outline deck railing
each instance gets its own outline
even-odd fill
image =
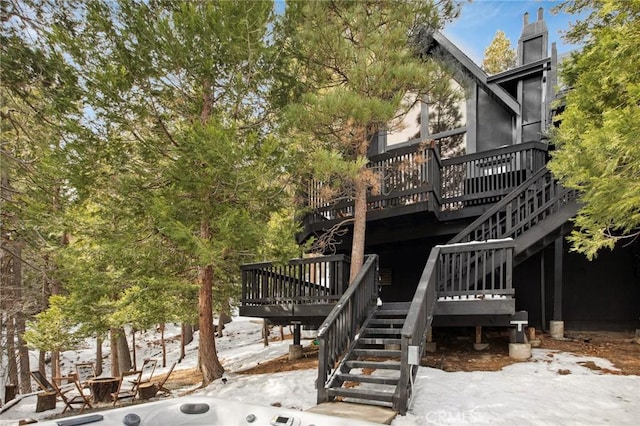
[[[431,251],[409,309],[401,334],[401,362],[400,377],[393,399],[393,408],[401,414],[405,414],[409,406],[413,389],[413,384],[424,349],[427,331],[432,323],[436,301],[444,295],[460,295],[468,289],[465,294],[483,295],[492,292],[500,294],[510,294],[512,286],[513,249],[515,245],[512,240],[504,240],[467,244],[436,246]],[[442,287],[446,287],[448,283],[453,290],[444,293],[437,290]]]
[[[368,167],[374,171],[379,179],[367,198],[367,207],[369,211],[382,209],[428,201],[434,190],[439,190],[439,185],[434,187],[433,183],[439,180],[439,157],[433,148],[420,144],[416,144],[371,157]],[[354,203],[349,199],[333,200],[325,194],[333,192],[326,187],[326,183],[316,179],[312,179],[307,183],[306,193],[302,195],[306,206],[318,220],[334,220],[352,216]]]
[[[485,242],[447,245],[440,247],[439,266],[439,279],[438,298],[445,298],[466,299],[481,297],[506,296],[513,295],[512,276],[514,250],[515,244],[512,239]]]
[[[515,188],[546,164],[546,157],[547,145],[537,142],[530,142],[442,160],[441,178],[442,182],[441,186],[442,210],[455,210],[467,206],[495,202]]]
[[[368,255],[363,266],[358,274],[320,327],[317,337],[319,345],[317,388],[317,403],[327,402],[329,398],[327,388],[335,373],[339,369],[338,362],[346,351],[351,347],[359,331],[365,320],[376,307],[379,281],[378,276],[378,258],[374,255]]]
[[[344,255],[335,255],[312,258],[298,259],[291,260],[286,264],[260,263],[241,266],[242,278],[242,306],[271,305],[287,304],[334,303],[342,296],[348,285],[349,257]]]
[[[456,210],[479,204],[494,203],[514,189],[545,165],[547,147],[545,143],[529,142],[458,157],[441,160],[436,148],[422,144],[416,144],[396,149],[371,157],[368,166],[378,174],[379,180],[367,198],[368,211],[387,209],[426,202],[430,202],[427,208],[436,210],[436,212]],[[303,196],[305,206],[313,213],[307,216],[307,223],[347,218],[353,216],[353,201],[349,199],[331,200],[323,182],[312,179],[308,183],[306,192]]]

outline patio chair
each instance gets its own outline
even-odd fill
[[[172,394],[170,390],[164,387],[165,384],[172,373],[177,363],[174,362],[166,375],[162,380],[162,381],[157,383],[157,392],[164,392],[168,394]]]
[[[145,359],[140,370],[140,376],[132,381],[131,381],[136,388],[141,384],[150,382],[154,372],[157,365],[157,359]]]
[[[130,398],[133,400],[137,394],[139,381],[142,374],[142,370],[137,370],[139,371],[124,372],[121,374],[120,379],[118,385],[117,391],[111,394],[113,401],[113,407],[121,400]],[[133,380],[129,380],[130,376],[135,378]]]
[[[49,394],[54,393],[61,401],[65,403],[65,407],[62,413],[66,412],[67,409],[73,409],[73,405],[81,405],[80,412],[81,414],[85,407],[92,408],[88,397],[84,394],[80,385],[73,376],[56,378],[60,380],[65,380],[69,383],[75,385],[64,390],[56,385],[55,380],[53,382],[49,382],[44,375],[41,374],[40,371],[32,371],[31,374],[35,381],[43,392]],[[74,395],[69,398],[66,394],[75,388],[78,392],[78,395]]]
[[[87,380],[91,379],[96,377],[95,363],[91,362],[85,362],[83,363],[79,363],[75,364],[75,368],[77,376],[77,379],[82,388],[88,386]]]

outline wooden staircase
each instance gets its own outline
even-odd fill
[[[393,398],[400,378],[401,360],[401,334],[409,308],[410,303],[387,303],[376,308],[365,322],[356,340],[353,348],[343,360],[328,390],[329,397],[340,397],[343,401],[393,407]]]
[[[370,314],[352,317],[348,328],[343,323],[341,328],[350,330],[350,336],[340,335],[336,319],[345,312],[350,299],[362,284],[356,280],[338,303],[319,331],[320,351],[318,383],[318,404],[340,397],[343,401],[391,407],[402,415],[406,412],[413,390],[412,385],[420,359],[424,353],[426,335],[435,315],[469,315],[469,309],[477,315],[488,315],[500,309],[503,316],[515,313],[511,283],[514,259],[523,260],[566,231],[566,221],[577,212],[576,194],[561,187],[546,168],[542,168],[492,207],[445,245],[435,247],[431,252],[412,301],[407,304],[387,304],[377,307],[369,301],[367,308]],[[448,311],[443,312],[439,295],[449,295],[460,299],[448,304]],[[363,293],[377,296],[376,288],[370,288]],[[504,300],[490,300],[496,294]]]

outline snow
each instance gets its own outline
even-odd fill
[[[494,425],[522,424],[529,425],[597,425],[601,424],[624,425],[640,425],[640,376],[628,376],[604,373],[617,370],[609,361],[599,358],[583,357],[568,353],[538,349],[533,349],[530,361],[513,364],[495,372],[448,372],[420,366],[415,382],[415,396],[406,416],[397,416],[392,426],[489,424]],[[270,342],[268,347],[263,346],[261,335],[261,320],[237,317],[225,327],[225,336],[216,340],[219,357],[226,370],[226,382],[218,380],[202,390],[195,386],[174,391],[174,396],[189,393],[195,397],[212,397],[237,403],[268,407],[280,406],[285,410],[306,410],[314,406],[316,401],[316,369],[256,375],[238,374],[238,372],[287,353],[291,340]],[[43,419],[63,411],[59,402],[56,409],[35,414],[36,397],[32,395],[23,397],[20,401],[0,414],[0,425],[18,424],[15,420],[25,418]],[[159,333],[153,330],[136,337],[138,365],[146,357],[160,358]],[[95,342],[88,342],[86,348],[64,353],[64,371],[70,370],[73,363],[91,360],[95,353]],[[170,341],[167,354],[168,366],[179,358],[179,327],[167,327],[165,334]],[[192,368],[197,364],[197,332],[193,341],[187,348],[187,356],[173,371]],[[603,370],[588,368],[579,363],[592,362]],[[163,374],[168,368],[158,367],[155,374]],[[271,337],[279,337],[279,330],[275,327]],[[167,407],[171,404],[172,399],[166,399]],[[312,344],[309,339],[302,344]],[[155,406],[163,404],[161,399]]]

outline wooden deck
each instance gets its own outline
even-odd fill
[[[386,153],[371,157],[369,167],[379,172],[380,180],[378,192],[367,197],[367,221],[374,221],[424,212],[432,212],[441,221],[468,218],[480,215],[546,165],[547,145],[539,142],[530,142],[448,159],[440,159],[437,149],[418,144],[391,150]],[[299,239],[301,241],[353,216],[353,203],[350,199],[332,202],[323,198],[323,182],[311,179],[307,184],[305,193],[300,195],[305,202],[304,207],[310,211],[303,220],[304,230]]]

